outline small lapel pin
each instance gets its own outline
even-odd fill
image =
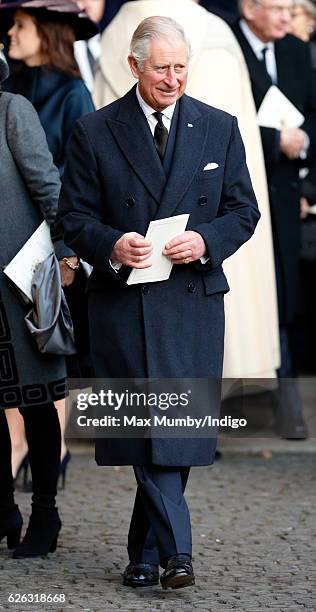
[[[190,128],[193,128],[193,124],[189,123],[186,125]]]

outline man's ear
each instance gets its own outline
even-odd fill
[[[134,57],[130,54],[128,57],[128,62],[132,73],[134,77],[138,79],[139,77],[139,69],[136,61]]]
[[[252,0],[243,0],[242,5],[242,16],[248,21],[253,21],[255,17],[255,13],[257,9],[256,3]]]

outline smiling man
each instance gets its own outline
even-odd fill
[[[221,264],[251,237],[260,216],[247,169],[243,144],[238,129],[236,118],[185,95],[190,53],[190,47],[181,25],[167,17],[150,17],[141,22],[133,36],[128,60],[133,74],[139,81],[123,98],[78,121],[69,149],[60,202],[60,211],[67,243],[94,267],[88,286],[90,313],[91,347],[95,374],[97,378],[219,379],[222,373],[224,332],[224,295],[229,289]],[[163,589],[194,585],[190,515],[183,495],[191,465],[210,465],[214,460],[216,439],[118,439],[96,440],[96,458],[99,465],[133,464],[138,485],[128,539],[129,564],[124,573],[123,584],[134,587],[154,585],[159,582],[159,564],[165,569],[160,578]],[[189,212],[188,229],[165,244],[163,252],[175,265],[167,281],[127,285],[125,281],[131,269],[149,268],[152,246],[144,237],[150,221],[178,215]]]

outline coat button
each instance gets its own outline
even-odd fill
[[[196,286],[194,282],[189,282],[188,287],[188,291],[191,293],[195,293],[196,291]]]
[[[205,206],[207,203],[207,196],[202,195],[201,197],[200,195],[198,202],[200,206]]]
[[[126,207],[131,208],[133,207],[135,203],[135,199],[133,197],[129,197],[125,202]]]
[[[149,291],[149,287],[147,285],[143,285],[141,290],[142,290],[143,295],[148,295],[150,290]]]

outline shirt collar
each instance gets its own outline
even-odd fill
[[[139,91],[139,86],[137,85],[136,91],[136,95],[141,108],[145,115],[146,119],[150,116],[156,111],[145,102],[142,97]],[[173,104],[169,106],[162,111],[162,114],[166,117],[171,121],[172,119],[176,104],[177,103],[173,103]]]
[[[274,51],[274,42],[265,42],[258,38],[249,27],[246,22],[243,18],[240,22],[240,27],[243,33],[248,41],[254,52],[257,57],[261,59],[262,55],[262,51],[265,47],[273,51]]]

